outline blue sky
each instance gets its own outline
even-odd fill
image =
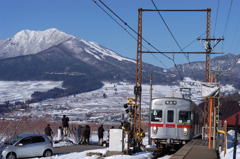
[[[64,32],[85,40],[96,42],[114,51],[123,56],[136,59],[137,42],[96,5],[92,0],[0,0],[0,39],[6,39],[12,37],[18,32],[25,29],[32,30],[45,30],[51,28],[56,28]],[[219,43],[213,52],[219,52],[240,54],[240,0],[174,0],[153,0],[158,9],[202,9],[211,8],[211,35],[217,37],[225,37],[225,41]],[[206,12],[160,12],[182,49],[194,40],[194,43],[183,51],[199,51],[204,52],[203,44],[195,39],[206,31]],[[143,37],[161,51],[181,51],[173,39],[167,29],[157,12],[143,12]],[[137,31],[138,8],[149,9],[155,9],[151,0],[101,0],[136,31]],[[157,59],[151,55],[143,54],[143,61],[161,67],[173,67],[173,63],[160,54],[156,54]],[[188,59],[183,55],[175,55],[175,61],[177,64],[186,63]],[[205,55],[190,55],[190,61],[205,61]],[[135,38],[136,34],[119,21]],[[232,4],[230,15],[227,23],[228,14],[231,2]],[[144,43],[142,44],[150,50],[156,51]],[[218,15],[217,12],[218,1],[219,2]],[[172,58],[172,53],[167,55]],[[98,4],[102,6],[100,2],[96,0]],[[164,62],[164,66],[159,61]],[[205,34],[202,38],[206,38]]]

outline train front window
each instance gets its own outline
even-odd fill
[[[174,120],[174,111],[172,110],[168,110],[167,117],[167,122],[173,122]]]
[[[179,123],[191,123],[191,112],[189,111],[180,111],[179,114]]]
[[[151,121],[156,122],[162,122],[162,110],[151,110]]]

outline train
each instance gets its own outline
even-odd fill
[[[203,121],[203,112],[195,103],[188,99],[184,99],[182,95],[176,93],[172,93],[165,96],[166,97],[156,98],[152,99],[151,103],[150,114],[149,133],[151,141],[154,142],[156,147],[161,149],[162,148],[173,148],[181,146],[189,141],[196,136],[201,135],[202,131]]]

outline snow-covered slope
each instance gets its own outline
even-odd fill
[[[65,46],[72,51],[72,53],[79,56],[80,53],[85,52],[86,52],[94,56],[96,59],[101,60],[108,56],[116,59],[120,61],[125,60],[133,62],[135,62],[136,61],[126,58],[125,58],[106,48],[94,42],[89,42],[85,40],[81,39],[78,38],[72,35],[69,35],[54,28],[43,31],[39,31],[23,30],[19,32],[12,38],[4,40],[0,40],[0,59],[3,59],[13,57],[21,56],[38,53],[51,47],[59,44],[64,43]]]

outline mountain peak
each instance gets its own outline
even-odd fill
[[[5,40],[5,42],[0,42],[5,45],[4,46],[0,46],[1,50],[0,54],[0,58],[6,58],[20,56],[32,54],[35,54],[52,46],[57,45],[75,36],[69,35],[55,28],[52,28],[47,30],[43,31],[21,30],[23,31],[18,32],[13,38]]]

